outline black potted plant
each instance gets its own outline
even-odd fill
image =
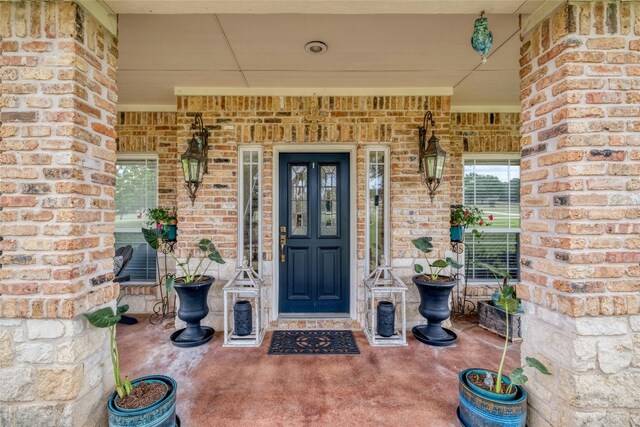
[[[505,341],[501,360],[497,372],[491,370],[475,368],[466,369],[459,373],[459,401],[458,416],[463,426],[486,427],[499,425],[518,426],[524,427],[526,423],[527,407],[527,394],[523,386],[528,379],[524,372],[524,367],[531,367],[546,375],[551,374],[543,363],[532,357],[525,357],[526,364],[513,370],[509,376],[503,375],[503,370],[509,342],[509,315],[518,312],[518,302],[513,293],[503,287],[496,305],[504,310],[506,325]],[[500,270],[493,269],[494,274],[500,274]]]
[[[100,328],[108,328],[110,336],[110,353],[114,374],[116,389],[108,398],[107,405],[109,422],[109,426],[113,427],[136,426],[141,425],[153,427],[172,427],[180,424],[175,414],[177,391],[177,382],[170,377],[162,375],[151,375],[131,380],[126,375],[123,381],[120,372],[120,356],[116,341],[116,326],[122,316],[128,309],[127,305],[117,306],[115,311],[109,306],[84,315],[93,326]]]
[[[200,324],[209,312],[207,297],[209,290],[216,278],[205,274],[212,262],[220,264],[225,263],[215,245],[208,239],[201,239],[198,245],[199,257],[194,257],[192,252],[183,263],[171,251],[167,251],[174,259],[177,266],[182,272],[182,276],[176,278],[172,276],[167,277],[165,284],[168,292],[175,288],[180,301],[178,317],[185,322],[187,326],[174,332],[170,338],[174,345],[181,347],[195,347],[209,342],[213,337],[214,329]],[[151,248],[157,250],[161,248],[162,241],[168,239],[168,233],[161,229],[143,229],[144,238]],[[189,264],[193,257],[197,260],[196,266],[193,270]]]
[[[419,342],[435,346],[448,346],[453,344],[458,336],[452,331],[442,327],[442,322],[450,317],[449,298],[452,289],[456,284],[454,277],[441,275],[445,268],[450,267],[458,270],[463,266],[451,258],[439,259],[432,262],[428,261],[428,255],[434,249],[428,237],[422,237],[412,241],[413,245],[424,254],[429,272],[427,274],[421,264],[416,263],[414,269],[417,274],[412,279],[417,288],[421,299],[419,310],[420,314],[427,319],[428,324],[416,326],[412,330],[414,336]]]

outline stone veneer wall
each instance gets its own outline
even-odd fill
[[[119,289],[112,282],[115,161],[115,122],[117,42],[97,22],[73,2],[0,2],[1,69],[0,160],[1,191],[0,233],[3,237],[0,280],[0,426],[73,426],[96,425],[106,419],[104,398],[113,383],[106,330],[90,327],[81,314],[114,299]]]
[[[640,237],[640,179],[640,39],[640,3],[598,1],[563,5],[526,35],[521,50],[522,134],[522,283],[517,292],[526,301],[522,351],[522,356],[537,356],[547,363],[554,375],[548,378],[533,372],[527,385],[531,408],[529,422],[531,426],[612,426],[640,425],[640,304]]]

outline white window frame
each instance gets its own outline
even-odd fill
[[[118,162],[132,160],[146,160],[144,161],[152,160],[156,161],[158,177],[159,178],[159,158],[157,153],[117,153],[116,158],[116,166]],[[114,233],[142,233],[139,228],[123,227],[114,227]],[[159,179],[156,180],[156,208],[159,204]],[[127,284],[142,283],[150,283],[151,280],[142,280],[138,279],[127,282]],[[157,277],[152,280],[157,282]]]
[[[383,230],[384,228],[383,257],[387,265],[391,265],[390,252],[391,231],[390,222],[390,178],[391,174],[390,165],[390,147],[385,145],[374,145],[365,147],[365,171],[364,178],[365,208],[365,263],[364,261],[365,276],[371,273],[373,266],[370,265],[370,206],[369,183],[370,152],[380,151],[384,153],[384,170],[383,183],[385,191],[383,195],[384,211],[384,219]]]
[[[468,153],[464,152],[462,161],[463,165],[463,175],[462,179],[463,189],[462,193],[463,195],[463,203],[466,204],[466,200],[464,200],[464,195],[465,191],[464,186],[464,168],[466,161],[471,160],[495,161],[512,160],[517,160],[521,162],[521,158],[520,153]],[[484,227],[478,230],[488,234],[499,233],[512,233],[521,235],[521,228],[506,228]],[[470,282],[479,284],[482,283],[495,283],[491,281],[483,279],[469,279]],[[520,266],[518,262],[517,267],[520,272]]]
[[[258,153],[258,210],[258,260],[257,273],[262,276],[263,266],[263,178],[263,150],[262,146],[250,145],[239,145],[238,150],[238,230],[237,265],[242,266],[244,250],[245,249],[244,240],[244,217],[243,213],[244,199],[243,188],[244,190],[244,154],[254,152]]]

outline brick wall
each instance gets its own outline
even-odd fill
[[[5,239],[1,242],[0,297],[0,382],[3,386],[0,402],[0,425],[82,425],[104,413],[104,394],[109,391],[111,381],[106,331],[89,327],[80,314],[114,299],[118,288],[112,282],[114,191],[116,73],[117,43],[98,23],[73,2],[1,2],[0,7],[1,65],[0,164],[1,192],[0,233]]]
[[[444,148],[450,150],[450,97],[202,97],[178,97],[178,134],[179,152],[184,151],[191,134],[189,128],[195,113],[200,112],[212,134],[210,140],[210,169],[193,208],[185,190],[180,186],[178,192],[179,220],[182,241],[179,245],[183,255],[201,237],[212,236],[228,263],[212,274],[221,279],[212,291],[210,322],[219,327],[221,320],[221,286],[236,265],[237,225],[237,144],[262,144],[264,157],[263,180],[263,252],[269,310],[272,292],[271,273],[272,249],[272,180],[273,144],[314,144],[339,143],[357,147],[357,225],[358,283],[362,283],[364,256],[364,150],[365,144],[387,144],[391,146],[391,197],[393,233],[391,252],[395,264],[405,276],[410,276],[410,267],[417,254],[409,240],[421,235],[433,236],[437,250],[436,255],[443,256],[448,244],[448,224],[450,197],[451,168],[448,163],[445,179],[431,205],[426,189],[420,184],[417,172],[418,138],[417,131],[427,108],[434,113],[438,135]],[[311,133],[304,118],[311,106],[318,106],[324,118],[317,133]],[[417,312],[418,296],[412,286],[410,292],[408,312],[413,323],[421,318]],[[361,314],[364,308],[361,299],[357,311]]]
[[[116,130],[118,135],[117,144],[117,153],[156,153],[158,157],[158,206],[167,207],[176,206],[177,188],[183,181],[177,170],[180,153],[179,153],[176,141],[177,133],[176,112],[119,112]]]
[[[212,167],[219,171],[226,167],[228,171],[224,176],[231,178],[226,184],[218,184],[223,193],[217,193],[216,200],[227,209],[215,211],[222,217],[214,220],[228,225],[227,238],[228,255],[234,259],[237,242],[236,204],[237,190],[235,185],[237,162],[236,158],[237,116],[243,114],[242,122],[254,127],[245,138],[244,143],[248,142],[257,124],[269,123],[271,132],[277,132],[288,125],[289,138],[281,136],[286,142],[309,142],[309,137],[304,135],[305,125],[300,116],[309,100],[301,99],[297,111],[278,110],[274,112],[257,111],[252,107],[253,118],[244,118],[248,113],[232,103],[224,112],[218,111],[207,124],[210,130],[218,135],[225,130],[225,139],[232,142],[225,154],[211,154]],[[176,113],[142,112],[119,113],[118,134],[118,153],[141,153],[156,152],[159,156],[160,178],[159,185],[161,205],[173,206],[177,204],[176,196],[178,188],[182,186],[178,161],[181,150],[177,150],[177,117]],[[446,179],[451,182],[449,189],[453,202],[462,202],[462,152],[515,152],[519,152],[519,113],[451,113],[451,145],[448,150],[450,170]],[[365,256],[364,237],[364,194],[360,193],[358,203],[359,215],[358,258],[362,264]],[[353,119],[342,120],[349,124],[370,123],[369,114],[383,117],[387,113],[355,111],[350,112],[332,111],[331,115],[339,118],[343,114],[352,115]],[[489,288],[469,289],[470,296],[485,299],[491,293]],[[416,130],[420,115],[418,111],[410,111],[411,120],[407,121],[410,133]],[[358,150],[357,158],[359,175],[364,174],[364,148]],[[270,158],[265,157],[265,164],[269,164],[269,170],[262,171],[265,182],[271,182]],[[185,229],[193,228],[186,216],[180,222],[181,236]],[[269,243],[265,242],[265,257],[271,258],[271,237],[269,233]],[[184,131],[191,122],[193,114],[189,114],[181,127]],[[211,216],[201,215],[198,221],[213,222]],[[271,205],[270,193],[265,192],[264,204]],[[134,302],[135,297],[131,296],[126,300],[137,307],[145,306]],[[406,268],[409,261],[395,261]],[[415,174],[414,170],[409,166],[407,175]],[[396,224],[392,233],[402,232]],[[370,105],[364,104],[362,108],[373,108],[373,100]],[[391,110],[393,114],[400,114],[403,110]],[[389,133],[388,141],[393,145],[394,140]],[[358,186],[365,186],[361,176]],[[406,269],[405,273],[407,280],[411,272]],[[409,137],[409,144],[416,142]],[[167,179],[167,175],[179,178]],[[405,108],[399,104],[394,108]],[[265,228],[265,232],[270,233],[270,229]],[[266,128],[257,130],[263,133]],[[412,157],[409,162],[417,161]],[[347,139],[348,144],[354,141]],[[397,248],[397,241],[393,248]]]
[[[548,363],[554,375],[544,378],[536,373],[528,385],[531,407],[529,424],[533,426],[560,425],[619,426],[640,424],[640,392],[636,385],[640,379],[640,320],[639,312],[640,242],[640,200],[638,196],[640,168],[640,110],[639,106],[640,64],[640,2],[582,2],[559,8],[525,37],[521,50],[522,148],[522,283],[517,292],[527,302],[522,356],[539,356]]]

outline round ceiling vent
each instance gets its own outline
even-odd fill
[[[324,42],[320,41],[310,41],[312,42],[308,42],[305,46],[305,50],[310,53],[317,54],[323,53],[327,51],[328,47],[327,46]]]

